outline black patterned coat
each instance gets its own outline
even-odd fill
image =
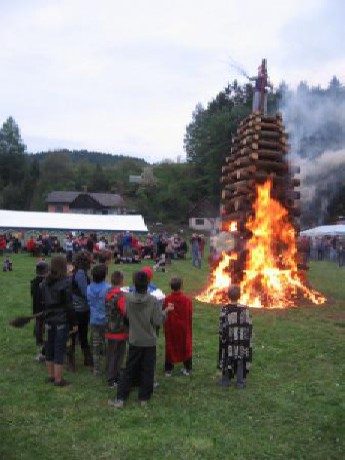
[[[252,359],[252,321],[250,315],[249,308],[240,304],[228,304],[223,307],[220,314],[219,323],[219,367],[224,373],[227,369],[231,378],[236,372],[238,359],[243,359],[244,363],[244,370],[245,376],[250,367]]]

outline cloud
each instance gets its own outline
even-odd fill
[[[31,151],[41,150],[44,139],[51,139],[47,146],[60,139],[69,148],[78,144],[84,148],[134,154],[158,160],[183,154],[183,138],[185,127],[190,121],[193,109],[198,102],[206,104],[230,81],[239,77],[226,61],[231,57],[241,63],[249,73],[254,73],[262,57],[267,58],[273,82],[277,84],[283,79],[294,84],[303,79],[320,78],[320,83],[325,84],[335,72],[341,75],[345,60],[343,51],[337,43],[336,34],[343,34],[340,24],[342,2],[334,0],[287,0],[283,2],[244,0],[240,5],[234,0],[176,0],[169,2],[154,0],[133,0],[126,2],[107,0],[27,0],[26,2],[12,1],[2,6],[1,42],[7,45],[0,48],[0,65],[6,71],[0,72],[0,120],[13,115],[21,128],[23,137]],[[321,50],[322,63],[317,61],[317,49]],[[30,139],[41,138],[39,145]]]

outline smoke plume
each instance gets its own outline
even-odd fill
[[[334,77],[327,89],[315,88],[309,89],[306,84],[301,84],[295,93],[286,89],[283,92],[281,109],[285,126],[288,133],[291,150],[291,163],[300,165],[301,173],[301,185],[302,227],[317,225],[327,223],[336,217],[331,213],[330,204],[334,202],[345,182],[345,90]]]

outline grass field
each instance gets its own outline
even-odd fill
[[[165,378],[162,370],[164,341],[161,333],[158,346],[157,379],[161,384],[147,408],[138,408],[135,391],[124,410],[113,410],[107,406],[107,400],[115,394],[106,387],[104,376],[96,377],[81,365],[81,355],[78,349],[78,373],[64,375],[72,384],[65,388],[55,388],[45,382],[45,366],[34,361],[35,350],[32,323],[21,330],[8,326],[8,320],[16,315],[30,313],[29,281],[34,275],[35,260],[27,255],[13,256],[14,272],[0,273],[0,340],[1,362],[0,385],[0,460],[39,459],[151,459],[343,459],[345,455],[345,421],[344,381],[345,271],[328,262],[312,263],[309,276],[314,286],[328,296],[327,305],[320,307],[309,306],[283,311],[252,311],[254,330],[254,346],[253,365],[246,390],[225,389],[215,386],[218,378],[216,367],[218,340],[217,332],[219,308],[194,302],[193,358],[194,374],[189,378],[175,375],[170,379]],[[206,281],[208,269],[192,269],[191,261],[175,261],[168,274],[156,273],[154,281],[163,291],[168,292],[168,280],[172,274],[181,274],[185,281],[185,292],[194,295]],[[125,284],[129,284],[134,266],[124,266]]]

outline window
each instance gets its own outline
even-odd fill
[[[63,206],[61,205],[56,205],[55,208],[55,212],[60,213],[64,212],[63,211]]]
[[[202,226],[204,225],[204,219],[202,218],[196,218],[195,221],[195,225]]]

